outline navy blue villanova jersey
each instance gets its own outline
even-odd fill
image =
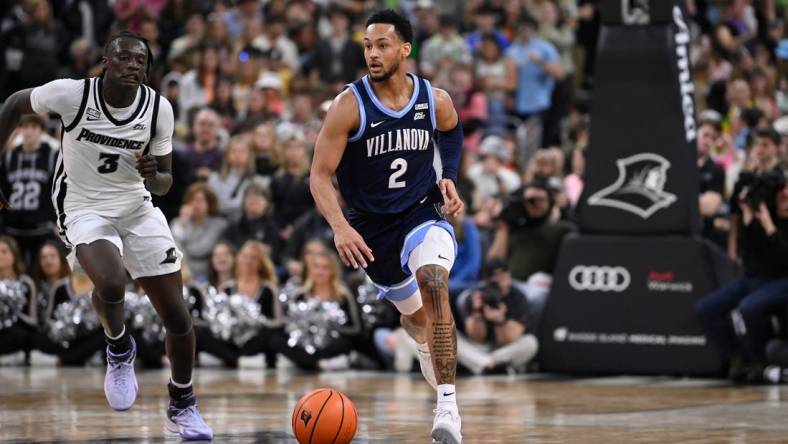
[[[360,122],[358,130],[351,134],[336,172],[340,192],[349,207],[360,212],[378,214],[398,213],[418,203],[427,196],[436,183],[437,177],[433,163],[435,150],[433,136],[436,124],[436,110],[430,82],[408,72],[414,83],[412,98],[399,113],[389,109],[376,97],[370,81],[366,76],[348,85],[357,100],[360,112]]]

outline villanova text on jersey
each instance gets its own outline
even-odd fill
[[[371,80],[366,76],[348,85],[358,103],[360,115],[359,128],[350,136],[336,173],[341,195],[350,208],[366,213],[381,214],[399,213],[423,200],[435,185],[437,178],[434,166],[435,146],[433,139],[436,123],[436,111],[431,85],[427,80],[408,73],[413,82],[413,92],[410,100],[400,112],[389,109],[375,96]]]
[[[366,139],[367,151],[367,157],[376,156],[395,151],[409,151],[413,150],[420,151],[427,151],[430,147],[431,135],[427,130],[411,128],[407,129],[403,129],[389,130],[386,134],[382,134],[375,137]]]

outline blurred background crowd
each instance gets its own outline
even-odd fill
[[[267,0],[22,0],[0,4],[0,101],[15,91],[64,77],[82,78],[101,74],[100,60],[107,37],[126,28],[147,38],[155,60],[148,83],[169,99],[175,112],[173,189],[155,202],[166,216],[185,257],[186,297],[200,326],[197,348],[228,366],[237,366],[241,357],[259,355],[267,367],[286,362],[304,369],[375,368],[411,371],[416,348],[399,326],[399,316],[390,304],[378,301],[364,275],[342,267],[335,254],[331,230],[316,209],[308,188],[311,153],[331,98],[366,71],[362,41],[366,16],[383,7],[395,8],[412,20],[415,36],[408,68],[450,93],[463,125],[465,138],[458,188],[467,206],[466,214],[452,220],[460,247],[449,285],[460,335],[459,358],[464,370],[474,374],[528,369],[538,351],[538,317],[549,292],[553,268],[563,237],[574,231],[574,209],[582,193],[597,40],[600,28],[598,0]],[[742,215],[737,186],[742,172],[781,171],[788,166],[788,83],[784,65],[788,50],[784,36],[787,0],[690,0],[692,69],[699,130],[697,146],[703,235],[738,259],[749,241],[736,230]],[[26,116],[0,162],[0,186],[15,208],[2,215],[0,246],[0,293],[16,296],[0,306],[0,354],[33,349],[58,356],[61,364],[84,364],[104,344],[97,322],[64,328],[74,317],[88,316],[91,281],[69,269],[53,230],[54,217],[47,188],[31,184],[37,175],[23,171],[44,167],[52,177],[61,123],[52,116]],[[128,303],[129,323],[147,334],[144,363],[161,366],[163,348],[154,317],[140,304]],[[744,254],[744,269],[775,279],[788,279],[788,269],[750,261]],[[788,214],[788,192],[782,187],[775,198]]]

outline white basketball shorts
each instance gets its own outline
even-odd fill
[[[142,277],[164,275],[179,271],[182,254],[177,248],[166,219],[160,210],[147,202],[123,217],[107,217],[87,211],[71,217],[66,217],[61,237],[71,249],[68,258],[72,271],[77,263],[76,254],[76,246],[83,244],[88,244],[101,239],[109,241],[117,247],[126,268],[133,280]]]

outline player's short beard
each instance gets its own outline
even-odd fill
[[[382,82],[387,80],[392,77],[394,73],[398,70],[401,62],[397,61],[397,63],[393,66],[387,71],[386,71],[381,75],[377,77],[373,76],[370,72],[369,78],[374,82]]]

